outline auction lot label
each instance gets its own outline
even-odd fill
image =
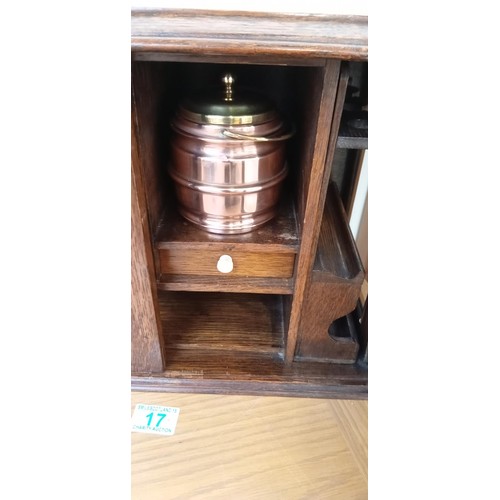
[[[153,433],[153,434],[172,435],[174,434],[180,410],[179,408],[144,404],[136,404],[132,418],[132,432]]]

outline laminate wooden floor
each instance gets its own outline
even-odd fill
[[[368,402],[301,398],[132,392],[132,411],[138,403],[180,407],[180,413],[175,433],[172,437],[132,432],[132,482],[132,500],[198,499],[322,499],[359,500],[368,498],[367,476]]]

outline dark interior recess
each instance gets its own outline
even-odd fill
[[[329,328],[328,331],[329,336],[334,340],[344,342],[357,342],[357,336],[354,322],[351,313],[338,319],[333,322],[332,323]]]
[[[132,63],[134,89],[139,121],[139,130],[143,129],[143,154],[146,158],[145,177],[152,181],[145,186],[151,214],[151,231],[154,236],[165,210],[175,210],[175,198],[173,183],[166,173],[169,156],[169,144],[170,123],[178,105],[184,98],[197,92],[222,85],[220,78],[229,71],[235,76],[238,86],[255,90],[269,98],[286,121],[293,124],[296,130],[295,135],[287,144],[287,158],[289,174],[283,188],[292,193],[293,201],[299,211],[303,210],[303,191],[301,183],[307,188],[308,176],[313,150],[310,138],[314,135],[319,100],[317,88],[321,88],[323,67],[286,66],[249,64],[227,64],[176,62],[147,62],[137,61]]]
[[[365,150],[368,149],[368,62],[344,62],[349,72],[349,81],[342,116],[336,150],[331,168],[331,181],[336,183],[345,209],[349,213],[360,168]]]

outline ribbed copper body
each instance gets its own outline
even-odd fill
[[[171,150],[169,172],[175,183],[179,212],[187,219],[206,231],[219,234],[238,234],[254,230],[275,216],[283,182],[287,174],[285,158],[285,144],[291,133],[286,133],[286,127],[276,114],[272,114],[267,122],[251,125],[223,125],[192,122],[180,112],[172,123]]]

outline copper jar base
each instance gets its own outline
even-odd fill
[[[226,216],[218,217],[208,215],[196,214],[184,210],[180,205],[178,208],[180,214],[187,220],[207,232],[222,235],[235,235],[248,233],[260,227],[272,219],[276,216],[276,210],[274,209],[258,214],[251,214],[243,215],[238,217],[230,218]]]
[[[185,179],[171,168],[170,173],[174,180],[177,198],[179,203],[178,208],[180,214],[186,219],[207,232],[218,234],[243,234],[256,229],[270,220],[276,215],[282,183],[287,174],[286,166],[279,174],[264,183],[249,185],[235,185],[231,186],[209,185]]]

